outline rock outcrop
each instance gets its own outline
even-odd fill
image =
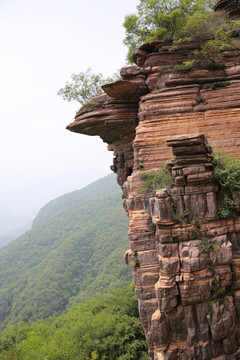
[[[237,214],[235,219],[221,219],[217,218],[218,188],[212,176],[212,153],[223,148],[228,154],[239,155],[240,145],[240,51],[237,42],[235,48],[222,54],[227,68],[220,70],[203,69],[186,72],[173,72],[172,67],[187,59],[189,47],[185,46],[169,53],[171,45],[160,41],[154,41],[140,47],[134,54],[135,66],[123,67],[120,72],[122,79],[104,87],[106,94],[97,97],[77,114],[74,122],[67,126],[69,130],[89,135],[99,135],[108,145],[108,149],[114,151],[114,163],[111,169],[118,174],[118,181],[123,190],[123,205],[129,217],[129,231],[130,249],[125,255],[126,262],[132,266],[136,292],[139,302],[139,311],[149,348],[149,358],[156,360],[211,360],[227,360],[240,359],[240,218]],[[161,162],[169,162],[173,183],[170,189],[157,189],[155,194],[143,189],[143,171],[157,170]]]

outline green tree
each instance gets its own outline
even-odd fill
[[[218,208],[218,214],[219,218],[231,218],[235,216],[235,211],[239,208],[240,188],[240,159],[227,154],[223,151],[218,151],[215,155],[213,159],[213,163],[214,167],[213,172],[214,179],[217,183],[219,187],[219,193],[222,204]]]
[[[211,12],[203,14],[198,11],[191,16],[187,21],[185,25],[182,29],[179,38],[173,41],[172,50],[176,49],[180,44],[192,43],[196,49],[189,52],[189,58],[193,60],[184,63],[182,69],[189,70],[192,68],[208,68],[214,70],[224,69],[225,65],[222,61],[223,59],[223,51],[234,48],[233,38],[239,36],[240,26],[240,20],[232,20],[223,12]],[[181,64],[179,69],[181,71]]]
[[[114,290],[107,296],[93,298],[76,306],[73,306],[64,313],[58,316],[51,317],[46,320],[40,320],[34,323],[22,323],[15,327],[10,325],[0,334],[0,360],[65,360],[148,360],[147,347],[142,326],[138,314],[138,310],[137,299],[134,293],[134,286],[132,284],[121,289]]]
[[[143,43],[158,39],[163,40],[170,41],[181,38],[183,30],[187,24],[192,22],[198,18],[200,22],[205,21],[206,15],[213,7],[215,0],[167,0],[169,1],[161,0],[140,0],[140,3],[137,7],[137,14],[131,14],[126,16],[123,26],[125,27],[126,35],[123,43],[128,46],[129,50],[127,57],[128,61],[132,62],[131,53],[139,46]]]
[[[65,86],[58,91],[58,95],[62,96],[64,100],[68,101],[78,101],[82,105],[89,101],[94,97],[102,93],[102,85],[113,81],[115,77],[110,77],[104,78],[102,73],[96,74],[92,73],[91,68],[87,68],[86,72],[81,72],[78,74],[71,74],[71,81],[66,82]]]

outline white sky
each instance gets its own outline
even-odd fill
[[[112,153],[107,151],[106,146],[100,138],[71,133],[65,129],[66,125],[73,121],[75,112],[79,107],[78,103],[64,102],[57,94],[58,89],[63,86],[72,74],[84,71],[90,66],[94,72],[101,72],[106,76],[110,76],[124,65],[127,49],[122,43],[125,34],[123,26],[124,16],[135,11],[139,0],[90,0],[0,0],[0,120],[1,124],[0,139],[1,167],[0,186],[0,205],[6,206],[23,221],[29,221],[46,202],[63,194],[80,188],[110,172],[109,167],[112,163]]]

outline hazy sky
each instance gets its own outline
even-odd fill
[[[0,136],[1,166],[0,189],[0,205],[6,206],[24,221],[33,217],[46,202],[63,194],[80,188],[110,172],[109,167],[112,163],[112,153],[107,151],[106,146],[100,138],[71,133],[65,129],[66,125],[73,121],[75,112],[79,107],[79,103],[65,102],[57,95],[58,89],[63,86],[73,73],[83,72],[89,65],[94,72],[101,72],[108,77],[124,65],[127,49],[122,43],[124,36],[124,29],[122,25],[125,15],[134,12],[139,1],[135,0],[123,0],[119,1],[107,0],[0,0],[0,97],[1,101],[0,112],[1,129]]]

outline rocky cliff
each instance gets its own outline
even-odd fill
[[[237,42],[235,49],[222,53],[226,68],[222,70],[194,70],[187,72],[172,72],[173,65],[180,64],[187,59],[189,48],[185,45],[169,53],[171,45],[160,41],[154,41],[140,47],[133,55],[136,65],[122,68],[120,81],[104,86],[105,94],[94,99],[77,114],[75,120],[67,128],[72,131],[90,135],[99,135],[108,145],[108,150],[114,151],[114,160],[112,168],[118,175],[118,181],[123,190],[123,205],[129,216],[129,230],[130,250],[125,254],[126,262],[132,266],[139,306],[139,311],[149,348],[149,357],[154,360],[201,359],[231,360],[240,358],[240,218],[237,214],[235,219],[221,219],[217,218],[218,188],[212,176],[212,152],[222,149],[233,155],[239,155],[240,137],[240,51]],[[170,189],[158,189],[154,194],[147,190],[143,191],[143,172],[157,170],[162,162],[169,162],[173,182]]]

